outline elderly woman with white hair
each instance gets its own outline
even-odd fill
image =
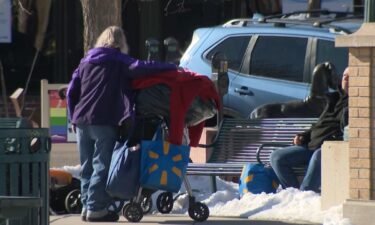
[[[176,70],[177,66],[173,64],[161,63],[153,61],[143,61],[132,58],[128,54],[128,48],[123,30],[116,26],[110,26],[104,30],[97,40],[95,48],[89,50],[74,72],[67,91],[68,112],[73,131],[76,132],[81,165],[81,200],[83,206],[81,216],[82,220],[93,222],[116,222],[119,218],[117,214],[108,210],[112,200],[105,190],[106,182],[112,154],[118,136],[119,126],[130,123],[133,113],[133,106],[134,92],[131,87],[132,79],[150,76],[155,73],[168,70]]]

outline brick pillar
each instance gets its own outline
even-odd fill
[[[349,88],[349,164],[350,178],[349,187],[350,199],[357,200],[375,200],[375,141],[375,134],[374,130],[375,124],[375,31],[375,23],[364,23],[360,29],[355,33],[351,35],[341,35],[336,38],[336,47],[349,47],[349,65],[350,69]]]

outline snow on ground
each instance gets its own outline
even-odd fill
[[[238,184],[221,180],[217,177],[217,184],[218,190],[215,194],[210,192],[210,178],[206,176],[189,176],[188,179],[197,201],[200,201],[208,206],[210,211],[210,216],[230,216],[246,218],[253,220],[275,220],[298,224],[304,222],[319,223],[325,225],[352,225],[348,219],[342,218],[342,206],[333,207],[322,212],[320,204],[321,200],[320,195],[310,191],[303,192],[293,188],[283,189],[279,189],[277,193],[273,194],[250,194],[252,193],[245,194],[240,200],[238,192]],[[188,202],[188,198],[187,194],[181,194],[175,201],[172,213],[179,214],[187,214]],[[79,178],[79,166],[65,166],[61,169],[68,171],[75,177]],[[160,190],[152,195],[154,204]],[[185,188],[183,184],[180,191],[181,193],[185,193]],[[153,213],[157,213],[157,209],[153,209]]]

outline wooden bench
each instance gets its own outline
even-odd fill
[[[0,118],[0,176],[2,180],[0,183],[0,221],[6,220],[8,224],[49,225],[49,155],[51,147],[51,143],[49,135],[49,130],[45,128],[30,128],[27,120],[20,118]]]
[[[256,119],[241,119],[225,118],[220,125],[216,136],[211,145],[201,145],[201,147],[212,147],[212,153],[206,163],[189,163],[187,170],[187,175],[204,175],[212,177],[212,190],[216,192],[216,181],[215,176],[240,176],[244,164],[249,163],[261,162],[266,164],[269,163],[269,157],[271,152],[281,147],[292,145],[292,141],[295,135],[309,129],[313,123],[317,122],[317,118],[278,118]],[[305,168],[295,168],[295,172],[300,176],[304,176]]]

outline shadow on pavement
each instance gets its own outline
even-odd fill
[[[316,224],[300,222],[289,223],[285,222],[275,221],[270,221],[252,220],[240,219],[236,218],[232,220],[228,219],[222,219],[222,220],[215,218],[217,219],[212,220],[208,219],[207,221],[202,222],[198,222],[190,221],[192,222],[187,221],[175,220],[159,221],[158,224],[175,225],[184,225],[188,224],[205,225],[322,225],[320,224]]]

